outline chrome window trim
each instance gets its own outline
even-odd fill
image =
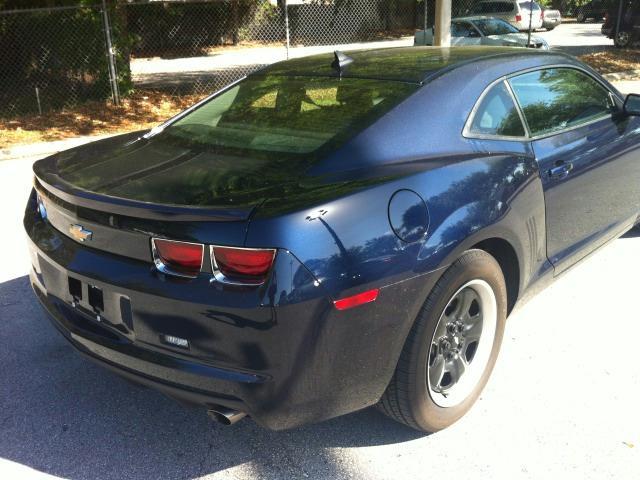
[[[517,110],[525,131],[525,135],[529,140],[531,137],[531,133],[528,122],[524,114],[524,112],[520,104],[510,83],[506,77],[504,81],[505,86],[511,97]]]
[[[594,124],[611,117],[614,112],[601,116],[586,122],[559,130],[542,134],[536,136],[532,136],[522,108],[518,99],[513,90],[509,81],[512,78],[532,72],[550,69],[558,69],[558,68],[578,70],[595,81],[610,95],[612,99],[616,99],[622,103],[623,99],[602,80],[595,76],[588,70],[577,65],[561,64],[552,64],[539,67],[533,67],[518,71],[501,77],[489,84],[482,93],[476,102],[468,117],[462,132],[463,137],[470,139],[520,141],[536,141],[565,133]],[[483,99],[492,88],[500,82],[505,82],[508,90],[511,94],[526,132],[526,137],[503,136],[488,134],[475,134],[470,131],[471,124]]]
[[[163,274],[192,279],[197,278],[198,275],[190,275],[173,270],[164,263],[161,258],[155,244],[155,240],[160,240],[191,245],[196,245],[201,247],[201,256],[200,273],[204,262],[204,257],[205,245],[201,243],[181,241],[166,238],[152,237],[151,239],[152,259],[157,270]]]
[[[267,279],[260,282],[243,282],[236,280],[232,280],[225,276],[220,270],[215,259],[214,248],[231,248],[236,250],[267,251],[273,252],[273,258],[269,273],[275,262],[277,254],[277,249],[273,248],[260,248],[238,247],[226,245],[209,245],[209,248],[213,277],[210,282],[218,281],[217,282],[229,285],[246,286],[259,286],[264,284]]]

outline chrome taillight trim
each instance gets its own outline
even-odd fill
[[[159,240],[183,244],[201,246],[201,256],[199,273],[201,272],[204,261],[205,244],[200,243],[181,241],[166,238],[156,237],[151,237],[151,246],[153,262],[157,270],[164,274],[185,278],[191,278],[189,279],[197,278],[198,275],[191,275],[173,270],[164,263],[160,257],[159,253],[155,244],[155,240]]]
[[[276,259],[277,253],[277,249],[273,248],[254,248],[238,247],[226,245],[210,245],[209,248],[213,277],[211,281],[217,281],[217,282],[229,285],[248,286],[259,286],[264,284],[266,280],[252,282],[250,281],[243,281],[228,279],[220,270],[216,262],[214,250],[216,248],[230,248],[238,250],[257,251],[269,251],[273,253],[273,258],[271,266],[268,273],[270,273]]]

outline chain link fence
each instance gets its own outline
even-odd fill
[[[69,107],[90,100],[117,99],[134,91],[162,91],[171,95],[206,95],[268,64],[291,57],[330,50],[337,44],[346,49],[359,47],[364,43],[392,41],[383,45],[411,45],[414,30],[432,26],[435,15],[435,0],[288,0],[286,9],[284,0],[96,0],[93,4],[88,0],[81,6],[16,10],[3,10],[0,0],[0,117],[42,112]],[[600,21],[609,3],[620,0],[549,0],[540,3],[559,8],[565,16],[575,16],[580,21]],[[452,16],[468,14],[481,0],[452,0]]]
[[[0,12],[0,111],[4,116],[22,112],[39,112],[64,107],[93,98],[108,98],[111,94],[106,56],[104,27],[102,11],[98,8],[61,8],[24,11]]]

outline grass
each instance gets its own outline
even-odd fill
[[[202,96],[196,95],[173,96],[161,91],[139,91],[126,98],[120,107],[104,101],[94,101],[59,111],[49,112],[42,115],[30,114],[8,119],[0,119],[0,148],[18,145],[58,140],[80,136],[120,133],[151,128],[197,102]],[[580,59],[602,73],[610,73],[640,69],[640,50],[617,50],[617,49],[580,56]]]
[[[640,50],[622,49],[616,49],[579,56],[579,59],[603,74],[623,72],[627,71],[640,69]],[[640,75],[638,79],[640,80]]]

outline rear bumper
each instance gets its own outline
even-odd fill
[[[180,400],[204,406],[220,405],[246,412],[262,425],[272,429],[284,429],[349,413],[376,403],[389,382],[408,331],[424,298],[436,280],[437,274],[426,274],[383,288],[377,302],[341,312],[334,309],[331,300],[304,267],[288,251],[278,255],[273,282],[255,291],[211,283],[208,278],[180,281],[169,279],[153,271],[151,264],[88,248],[62,235],[28,209],[24,223],[29,236],[32,262],[30,277],[32,286],[55,326],[79,351],[113,371],[136,382],[159,390]],[[163,344],[159,338],[164,334],[189,339],[189,350]],[[88,290],[94,287],[102,293],[104,308],[97,312],[88,301]],[[82,299],[75,298],[70,291],[69,278],[82,286]]]
[[[124,342],[108,341],[100,334],[99,327],[92,328],[93,334],[86,328],[92,320],[74,310],[59,299],[45,293],[39,284],[37,276],[33,270],[30,276],[33,289],[54,326],[78,351],[104,367],[134,382],[160,391],[179,401],[201,405],[220,405],[246,412],[246,407],[240,399],[230,395],[215,393],[226,389],[220,382],[231,381],[250,383],[262,380],[258,377],[202,365],[191,361],[176,358],[144,350]]]
[[[543,24],[542,26],[543,28],[554,27],[562,23],[560,18],[546,18],[543,20]]]

